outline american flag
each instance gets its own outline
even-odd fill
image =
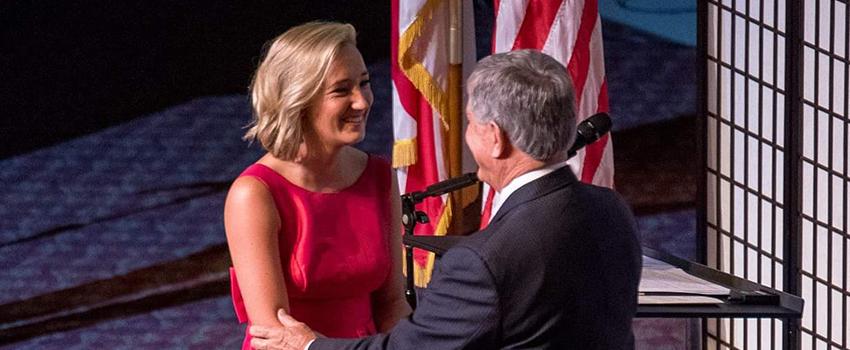
[[[392,20],[391,37],[391,72],[393,96],[393,128],[394,132],[393,165],[397,172],[400,190],[404,193],[423,190],[427,186],[459,174],[461,153],[459,148],[461,137],[461,99],[462,63],[464,59],[474,62],[473,45],[459,45],[460,41],[468,41],[473,35],[471,2],[455,0],[393,0],[391,11]],[[430,223],[418,225],[415,233],[419,235],[446,235],[452,215],[452,208],[461,206],[445,196],[426,198],[418,207],[430,217]],[[417,250],[414,260],[416,285],[425,286],[430,278],[434,256]]]
[[[605,73],[601,26],[597,0],[494,0],[495,20],[492,49],[494,53],[523,49],[536,49],[550,55],[566,66],[574,84],[579,122],[598,112],[607,112],[609,107]],[[610,136],[606,134],[596,142],[587,146],[567,162],[583,182],[613,188],[613,152]],[[482,218],[482,222],[486,223],[487,218]]]

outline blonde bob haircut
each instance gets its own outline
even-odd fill
[[[250,141],[257,140],[263,148],[277,158],[284,160],[294,160],[298,155],[299,147],[302,142],[306,122],[305,117],[311,101],[320,92],[330,65],[340,48],[347,44],[356,45],[356,30],[349,24],[326,22],[310,22],[291,28],[270,42],[266,53],[255,74],[250,89],[254,116],[243,139]]]

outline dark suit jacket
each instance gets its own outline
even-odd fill
[[[420,293],[419,306],[410,318],[402,321],[389,333],[358,339],[317,339],[309,350],[334,349],[623,349],[633,348],[632,319],[636,311],[637,291],[641,268],[641,254],[633,216],[621,198],[613,191],[579,182],[568,167],[563,167],[518,189],[507,199],[486,229],[472,235],[447,251],[437,264],[428,288]]]

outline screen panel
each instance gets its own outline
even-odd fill
[[[785,0],[708,0],[706,13],[707,102],[706,131],[706,261],[709,266],[777,289],[783,290],[784,258],[782,220],[785,211],[783,180],[785,107]],[[777,320],[712,319],[706,322],[705,349],[776,349],[782,346],[782,323]]]
[[[850,177],[847,172],[850,161],[850,64],[849,7],[847,0],[808,0],[801,2],[778,0],[706,0],[702,14],[705,62],[705,135],[704,232],[705,262],[712,267],[778,289],[801,295],[806,303],[798,331],[783,338],[782,322],[770,319],[752,320],[707,320],[704,347],[708,349],[779,349],[786,342],[804,349],[850,349],[850,260],[850,222]]]
[[[848,128],[850,124],[848,117],[848,73],[849,69],[847,24],[849,7],[847,1],[829,0],[812,0],[804,2],[802,47],[803,83],[802,105],[801,208],[802,253],[801,258],[801,289],[805,297],[807,309],[801,323],[801,349],[850,349],[848,342],[850,288],[848,290],[848,248],[850,237],[847,232],[848,202],[848,159]]]

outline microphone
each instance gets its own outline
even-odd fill
[[[571,158],[576,155],[579,149],[596,141],[610,130],[612,126],[612,122],[608,114],[603,112],[604,113],[597,113],[581,122],[577,127],[577,132],[575,140],[568,152],[568,158]]]
[[[413,199],[418,202],[428,197],[441,195],[447,193],[469,186],[478,182],[477,174],[475,172],[471,172],[458,177],[448,179],[429,186],[424,191],[411,193]]]

